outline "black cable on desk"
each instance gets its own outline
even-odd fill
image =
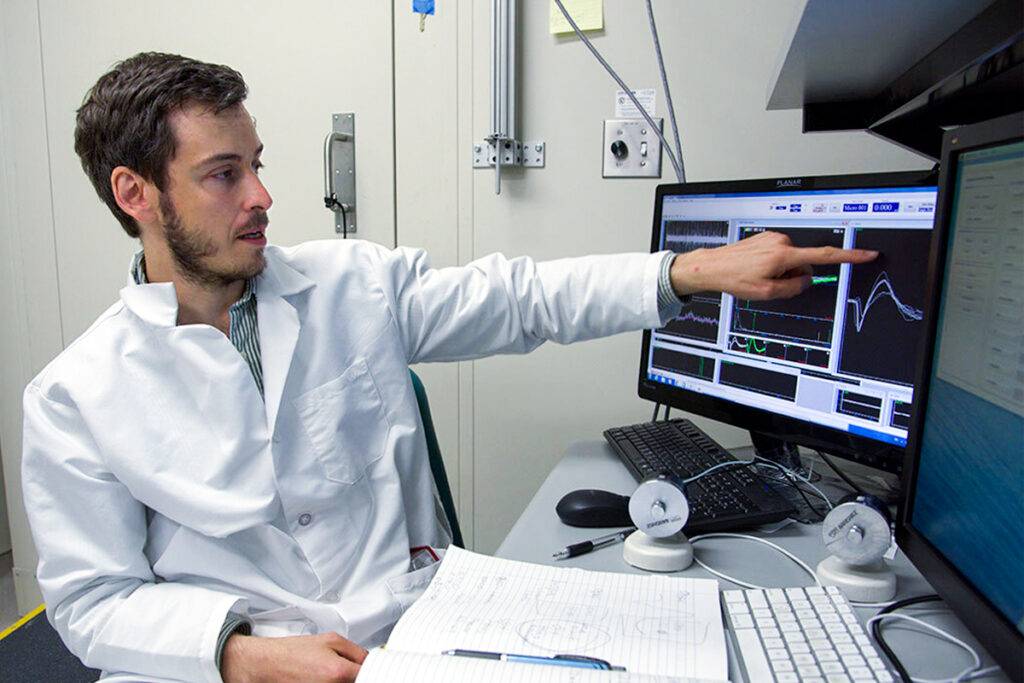
[[[815,450],[816,454],[855,492],[860,493],[861,491],[859,487],[844,473],[841,470],[827,455],[819,450]]]
[[[903,683],[914,683],[905,668],[881,635],[881,620],[871,623],[872,635],[879,646],[896,669]],[[887,614],[909,606],[925,602],[940,601],[941,599],[938,595],[933,594],[909,598],[895,602],[879,610],[878,615]]]

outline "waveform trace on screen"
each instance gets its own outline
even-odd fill
[[[692,311],[686,311],[685,313],[677,317],[677,320],[683,322],[693,322],[706,325],[717,325],[719,321],[719,317],[705,316],[701,315]]]
[[[882,271],[877,276],[866,303],[862,303],[859,297],[848,298],[846,303],[854,305],[855,311],[854,320],[857,333],[861,331],[869,309],[881,298],[887,296],[891,298],[902,318],[907,322],[920,321],[923,317],[923,311],[902,302],[898,297],[893,289],[886,272]]]

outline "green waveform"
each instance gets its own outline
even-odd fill
[[[816,285],[819,284],[832,284],[838,282],[838,277],[836,274],[831,276],[812,276],[812,284]]]

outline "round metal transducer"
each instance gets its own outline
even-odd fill
[[[869,565],[883,557],[892,540],[892,534],[887,512],[873,500],[860,496],[833,507],[822,524],[822,537],[827,550],[833,555],[849,564],[858,565]]]
[[[664,538],[681,531],[689,517],[689,506],[680,483],[664,475],[659,475],[644,480],[630,497],[629,506],[630,517],[639,530],[654,538]]]

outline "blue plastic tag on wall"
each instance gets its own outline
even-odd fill
[[[413,11],[416,13],[428,15],[433,15],[434,13],[435,4],[434,0],[413,0]]]

